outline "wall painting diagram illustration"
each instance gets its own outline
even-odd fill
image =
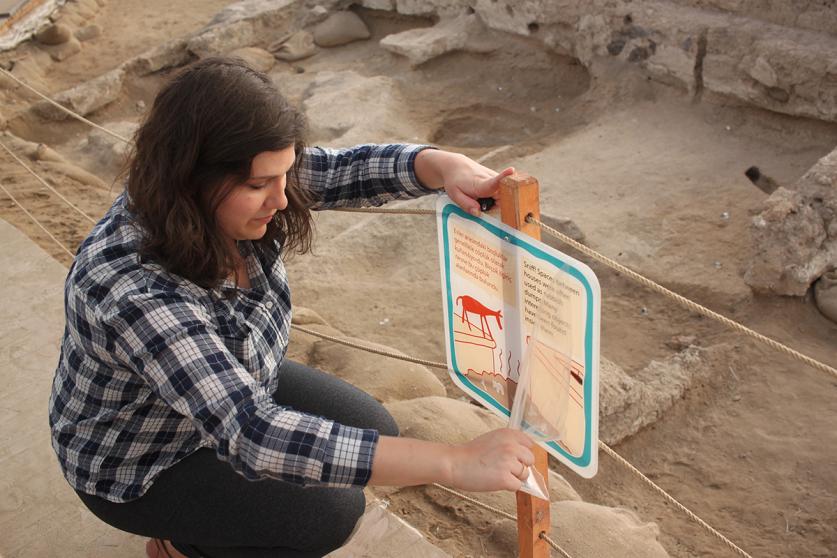
[[[521,367],[528,365],[529,387],[524,417],[527,431],[549,452],[584,477],[592,477],[597,471],[600,292],[596,276],[586,265],[487,216],[476,218],[464,212],[444,196],[439,196],[437,215],[447,357],[452,379],[462,389],[500,416],[508,417],[521,374]]]

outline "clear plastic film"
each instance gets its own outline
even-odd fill
[[[518,381],[511,409],[509,427],[523,431],[537,442],[558,441],[565,430],[569,401],[569,388],[571,380],[571,357],[572,327],[571,320],[563,319],[560,306],[552,296],[555,283],[554,277],[549,277],[545,282],[540,298],[534,306],[536,310],[530,324],[525,324],[529,333],[525,337]],[[549,499],[547,487],[542,475],[533,467],[529,467],[529,475],[520,490],[545,500]]]

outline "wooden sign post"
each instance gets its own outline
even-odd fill
[[[525,222],[529,214],[540,220],[539,205],[539,185],[536,179],[524,173],[516,173],[501,180],[500,188],[500,209],[502,222],[538,240],[541,238],[539,225]],[[517,492],[517,516],[519,543],[519,557],[524,558],[549,558],[549,547],[546,541],[539,536],[543,532],[549,533],[551,524],[549,502],[522,492]],[[548,487],[548,453],[539,446],[534,446],[535,468],[539,471]]]

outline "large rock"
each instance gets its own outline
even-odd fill
[[[775,111],[833,121],[837,121],[837,38],[812,33],[808,34],[781,27],[739,19],[735,25],[708,29],[706,55],[703,61],[703,82],[706,89]]]
[[[476,15],[470,14],[442,21],[430,28],[420,28],[389,35],[380,41],[380,45],[385,49],[408,58],[412,66],[416,66],[445,53],[465,48],[471,36],[480,32],[483,28]]]
[[[313,141],[347,145],[367,142],[404,140],[415,141],[428,135],[427,123],[413,123],[405,107],[409,106],[403,100],[396,81],[392,78],[383,76],[365,77],[353,71],[331,72],[321,71],[307,91],[303,106],[310,125]]]
[[[69,161],[62,155],[45,144],[28,141],[18,137],[9,132],[2,132],[0,136],[5,144],[10,145],[13,151],[24,156],[37,163],[38,167],[43,170],[49,171],[49,175],[59,175],[68,177],[82,184],[106,190],[107,184],[97,176]]]
[[[247,65],[256,70],[262,72],[268,72],[275,64],[276,60],[272,54],[266,50],[254,47],[244,47],[229,52],[227,56],[241,58]]]
[[[165,69],[184,65],[191,61],[193,57],[187,49],[187,40],[178,38],[160,44],[125,62],[123,66],[126,70],[140,76],[144,76]]]
[[[660,531],[656,523],[643,521],[632,511],[622,508],[612,508],[585,502],[571,501],[563,501],[551,504],[551,517],[552,533],[560,534],[560,544],[565,551],[572,556],[580,557],[585,556],[607,558],[664,558],[670,556],[658,541]]]
[[[35,34],[35,39],[40,43],[46,45],[58,45],[67,42],[73,35],[73,31],[69,26],[58,23],[54,23],[46,26]]]
[[[186,49],[195,56],[202,57],[224,54],[235,49],[270,42],[276,38],[277,31],[286,27],[297,15],[297,9],[302,3],[298,0],[244,0],[227,6],[216,15],[207,27],[187,41]]]
[[[315,342],[311,356],[311,361],[314,366],[331,373],[365,391],[381,402],[386,402],[445,394],[445,388],[432,372],[423,366],[362,351],[325,340]],[[347,337],[344,339],[392,353],[403,354],[392,348],[362,340]]]
[[[821,313],[832,321],[837,323],[837,269],[825,272],[815,284],[814,291],[814,298],[817,306]]]
[[[725,344],[708,348],[690,347],[662,361],[652,361],[634,376],[627,375],[619,366],[604,358],[600,360],[599,438],[606,443],[615,444],[658,420],[667,410],[671,408],[696,381],[703,380],[729,360],[729,349]]]
[[[100,26],[96,24],[91,24],[76,30],[74,34],[75,38],[82,42],[85,42],[97,38],[102,35],[102,30]]]
[[[81,52],[82,48],[79,40],[73,36],[67,41],[50,49],[50,57],[57,62],[61,62]]]
[[[488,410],[462,400],[440,396],[393,402],[385,406],[397,421],[402,436],[452,444],[460,444],[465,443],[489,431],[504,427],[508,424]]]
[[[117,99],[120,93],[125,74],[123,69],[117,68],[89,81],[85,82],[58,94],[54,98],[57,102],[79,114],[85,116],[107,105]],[[67,113],[44,101],[34,104],[33,110],[42,117],[52,120],[60,121],[69,118]]]
[[[314,43],[313,35],[307,31],[299,31],[280,39],[270,45],[268,49],[277,59],[289,62],[293,62],[307,58],[317,53],[317,47]]]
[[[206,28],[228,25],[241,21],[254,20],[265,16],[272,17],[277,11],[286,10],[293,5],[301,3],[297,0],[241,0],[226,6],[213,17]]]
[[[332,14],[324,21],[315,26],[313,33],[313,38],[315,43],[321,47],[335,47],[359,40],[369,39],[370,35],[369,30],[361,18],[353,12],[347,11],[340,11]]]
[[[400,13],[406,15],[422,16],[454,17],[463,13],[473,4],[473,1],[465,0],[395,0],[395,9]]]
[[[837,267],[837,148],[820,160],[799,179],[792,189],[780,188],[765,200],[762,212],[753,218],[750,228],[753,245],[753,255],[745,275],[745,280],[756,292],[801,296],[805,294],[812,283],[816,280],[830,267]]]
[[[95,169],[97,173],[113,177],[123,168],[130,149],[130,145],[98,129],[93,129],[79,146],[82,154],[89,162],[89,166]],[[131,121],[118,121],[105,124],[106,128],[126,138],[131,139],[138,128],[138,123]]]

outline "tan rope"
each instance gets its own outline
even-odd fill
[[[94,219],[73,203],[64,196],[33,170],[4,144],[0,141],[0,146],[33,176],[51,191],[72,208],[74,209],[86,219],[95,225],[96,220]]]
[[[627,276],[637,282],[677,302],[681,305],[697,313],[715,320],[731,328],[809,365],[814,368],[828,373],[837,379],[837,369],[801,353],[792,348],[753,330],[739,323],[690,300],[666,288],[625,266],[601,254],[544,223],[530,215],[525,221],[536,224],[549,234],[568,244],[577,250]]]
[[[496,507],[461,493],[437,483],[433,483],[433,486],[481,508],[485,509],[512,521],[518,520],[516,516]],[[573,558],[544,531],[542,531],[538,536],[554,549],[558,551],[564,558]]]
[[[599,447],[619,464],[625,467],[637,476],[655,491],[689,517],[725,544],[737,554],[746,558],[752,558],[752,556],[735,544],[714,528],[699,517],[669,494],[640,471],[629,462],[602,441],[599,441]]]
[[[0,187],[18,208],[22,210],[35,224],[39,227],[65,252],[72,258],[76,256],[60,241],[32,214],[27,209],[0,183]]]
[[[367,345],[363,345],[344,339],[315,331],[296,324],[291,324],[291,328],[307,334],[319,337],[349,347],[361,349],[368,352],[400,360],[435,368],[448,369],[447,364],[417,358],[375,348]]]
[[[599,447],[634,474],[682,511],[690,518],[706,529],[714,536],[720,540],[738,554],[747,558],[752,558],[751,556],[711,526],[652,481],[640,471],[603,442],[599,440]],[[321,333],[295,325],[291,327],[317,337],[342,344],[346,346],[405,361],[422,364],[436,368],[449,369],[445,363],[424,360],[377,349],[358,343]],[[450,492],[455,492],[448,488],[436,485]],[[484,507],[491,509],[487,504],[478,503]],[[500,509],[499,513],[508,515]],[[462,494],[465,499],[473,500]]]
[[[484,509],[488,510],[507,519],[515,521],[518,520],[516,516],[496,507],[473,498],[437,483],[433,483],[433,486]]]
[[[116,133],[87,119],[79,114],[64,106],[45,95],[26,83],[10,72],[0,66],[0,72],[47,102],[63,111],[72,117],[93,127],[117,139],[130,144],[130,140]]]
[[[577,250],[625,275],[631,279],[675,301],[686,308],[716,321],[736,331],[754,339],[790,356],[818,370],[828,373],[837,379],[837,369],[804,354],[784,344],[764,335],[668,289],[608,257],[601,254],[544,223],[530,215],[526,218],[528,222],[536,224],[545,232],[568,244]],[[403,213],[428,215],[437,213],[433,209],[403,209],[371,208],[344,208],[339,211],[345,211],[398,214]]]

